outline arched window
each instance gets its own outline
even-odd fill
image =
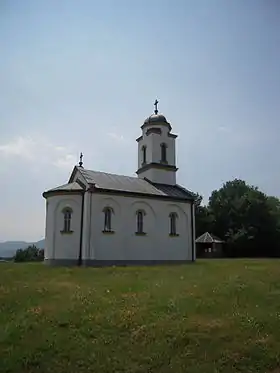
[[[104,232],[112,232],[112,219],[113,209],[109,207],[107,207],[103,209],[104,215]]]
[[[176,236],[177,234],[177,220],[178,216],[177,213],[173,212],[172,213],[171,212],[169,216],[170,222],[170,235],[172,236]]]
[[[64,216],[64,225],[63,232],[71,232],[71,224],[72,212],[73,212],[71,208],[67,207],[68,208],[64,208],[62,212]]]
[[[136,233],[139,234],[144,234],[144,218],[145,212],[142,210],[138,210],[136,213]]]
[[[142,164],[146,164],[146,147],[144,144],[142,147]]]
[[[167,145],[164,143],[162,143],[161,146],[161,162],[166,163],[167,163]]]

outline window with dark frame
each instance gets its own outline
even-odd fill
[[[177,214],[175,213],[170,213],[169,217],[170,221],[170,235],[172,236],[176,236],[177,234]]]
[[[113,210],[109,207],[107,207],[103,210],[104,214],[104,232],[112,232],[112,214]]]
[[[136,229],[137,227],[136,232],[138,234],[143,234],[144,232],[144,211],[140,210],[138,210],[136,214],[137,224]]]
[[[162,143],[161,146],[161,162],[166,163],[167,163],[167,145],[164,143]]]
[[[68,233],[71,232],[71,225],[72,211],[73,213],[72,209],[68,208],[66,208],[61,212],[63,212],[64,218],[64,227],[62,232]]]
[[[144,144],[142,147],[142,160],[143,158],[142,164],[146,164],[146,147]]]

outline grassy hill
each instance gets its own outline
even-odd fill
[[[258,372],[276,373],[280,371],[280,301],[279,260],[210,260],[188,265],[134,268],[50,268],[40,264],[0,264],[0,358],[1,372],[17,373],[50,372],[147,373],[169,373]]]

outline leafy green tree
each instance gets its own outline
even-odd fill
[[[226,183],[218,190],[213,191],[210,197],[208,206],[209,212],[213,217],[212,226],[213,233],[227,241],[227,254],[235,256],[272,256],[279,255],[280,222],[280,201],[274,197],[269,197],[255,187],[247,184],[242,180],[236,179]]]
[[[209,232],[211,232],[213,224],[214,217],[213,216],[209,210],[207,206],[205,206],[201,205],[203,197],[201,195],[197,194],[196,193],[195,206],[195,216],[196,222],[195,220],[196,232],[196,237],[197,237],[208,231]]]
[[[38,261],[42,261],[44,258],[44,250],[42,249],[37,248],[35,245],[31,245],[24,249],[18,249],[14,257],[14,261],[17,262],[23,262]]]

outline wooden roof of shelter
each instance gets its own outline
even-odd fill
[[[205,233],[198,237],[195,242],[198,243],[224,243],[224,241],[217,237],[212,234],[208,233],[210,232],[205,232]]]

